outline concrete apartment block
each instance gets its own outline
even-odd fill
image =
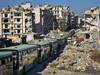
[[[78,27],[78,15],[74,13],[76,12],[71,12],[71,21],[69,22],[71,22],[69,27],[71,28],[75,28]]]
[[[53,6],[51,10],[52,10],[54,16],[54,20],[55,26],[59,27],[58,26],[59,21],[60,23],[60,20],[65,20],[66,21],[66,25],[69,26],[70,26],[70,17],[69,10],[70,12],[69,6],[63,6],[59,5],[61,6]]]
[[[31,8],[31,3],[30,2],[26,2],[26,4],[22,4],[24,3],[17,5],[15,5],[11,8],[9,8],[9,6],[6,8],[2,8],[2,11],[0,11],[0,20],[1,18],[0,24],[1,28],[0,26],[0,34],[1,36],[10,35],[18,35],[22,36],[22,34],[30,32],[32,32],[33,27],[32,27],[34,24],[34,19],[32,19],[33,17],[32,9],[34,8]]]
[[[42,15],[41,16],[42,12],[40,8],[34,8],[35,16],[35,26],[33,30],[33,31],[38,33],[42,33],[42,19],[41,17]]]
[[[53,28],[53,17],[52,19],[53,16],[49,8],[48,9],[48,5],[36,5],[35,9],[34,7],[35,17],[35,30],[36,28],[35,32],[38,32],[43,34],[47,34],[49,31],[50,30]]]
[[[1,18],[0,27],[1,25],[0,30],[0,34],[1,36],[10,35],[19,35],[21,36],[26,33],[26,34],[30,32],[40,33],[42,34],[46,34],[51,30],[53,29],[53,23],[54,25],[54,29],[56,29],[60,26],[57,24],[61,21],[59,20],[64,20],[66,21],[66,25],[69,26],[70,26],[72,22],[71,19],[72,19],[70,11],[69,6],[52,6],[49,4],[39,5],[35,5],[37,6],[33,8],[31,4],[31,2],[26,2],[26,4],[22,3],[23,4],[19,4],[12,6],[12,8],[9,7],[11,6],[5,7],[7,8],[2,8],[2,11],[0,11],[0,20]],[[79,19],[75,20],[75,24],[76,22],[76,21]],[[78,16],[76,15],[74,14],[74,16]]]
[[[54,28],[57,29],[60,26],[58,24],[60,22],[60,20],[65,20],[66,21],[66,24],[67,26],[70,26],[70,20],[71,20],[71,16],[70,16],[70,9],[69,9],[69,6],[61,6],[61,5],[60,6],[52,6],[50,4],[44,4],[44,5],[36,5],[36,8],[41,8],[43,10],[44,8],[47,10],[47,9],[50,10],[50,13],[48,13],[44,11],[46,13],[50,15],[51,14],[51,16],[47,16],[46,21],[48,18],[51,18],[51,19],[49,19],[49,21],[46,22],[51,22],[52,23],[51,21],[53,21],[54,22]],[[49,25],[49,26],[51,26],[51,29],[53,25]],[[47,24],[48,25],[48,24]],[[45,27],[46,27],[46,26]]]

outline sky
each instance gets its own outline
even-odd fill
[[[82,16],[82,15],[85,11],[86,10],[87,10],[91,7],[100,7],[100,0],[0,0],[0,9],[3,7],[7,7],[9,4],[11,8],[13,6],[16,4],[26,3],[26,1],[30,1],[31,2],[33,7],[35,7],[37,5],[46,3],[47,4],[51,4],[52,6],[56,6],[60,5],[64,6],[65,5],[70,7],[70,11],[72,11],[76,13],[77,14],[79,15],[77,16]]]

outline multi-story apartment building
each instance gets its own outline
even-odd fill
[[[41,13],[43,13],[41,14],[42,16],[41,19],[43,20],[40,23],[42,22],[42,24],[44,27],[43,28],[44,31],[45,29],[52,29],[52,28],[55,28],[55,29],[59,27],[59,24],[58,23],[60,22],[60,20],[65,20],[66,21],[66,24],[68,26],[70,25],[70,14],[69,11],[70,11],[69,6],[61,6],[61,5],[60,6],[52,6],[50,4],[44,4],[44,5],[36,5],[36,7],[35,8],[40,8],[41,9]],[[54,26],[53,26],[54,23]],[[45,23],[43,24],[43,23]],[[43,14],[43,15],[42,14]],[[36,20],[35,20],[36,21]]]
[[[50,30],[53,28],[53,15],[51,11],[50,12],[50,8],[47,7],[50,5],[36,5],[35,9],[34,7],[35,17],[35,30],[33,31],[38,32],[39,32],[43,34],[47,34],[49,31]]]
[[[18,5],[15,5],[10,9],[9,5],[7,8],[2,8],[2,11],[0,11],[0,34],[1,36],[8,35],[21,35],[25,33],[32,32],[40,33],[42,34],[46,34],[51,30],[54,28],[58,28],[59,27],[58,22],[59,24],[60,20],[64,20],[66,21],[66,25],[69,26],[70,26],[71,22],[70,19],[71,21],[71,16],[69,6],[52,6],[49,4],[40,5],[36,5],[36,6],[37,7],[33,8],[30,2],[26,2],[26,4],[23,3]]]
[[[0,34],[1,36],[8,35],[22,35],[23,33],[32,32],[32,25],[34,25],[34,16],[33,18],[34,13],[31,12],[32,8],[31,7],[31,3],[29,2],[25,3],[27,4],[22,4],[13,6],[10,10],[9,6],[6,8],[2,8],[2,11],[0,11],[0,20],[1,18],[0,24],[1,28],[0,26]]]
[[[6,34],[7,35],[11,34],[10,33],[10,10],[9,12],[10,8],[9,7],[1,9],[4,11],[0,11],[0,20],[1,18],[0,23],[0,34],[1,36]]]
[[[52,6],[51,12],[52,10],[54,17],[54,23],[57,28],[58,28],[58,24],[60,21],[61,20],[65,20],[66,21],[66,25],[69,26],[70,24],[70,15],[69,10],[70,12],[69,6],[63,6],[59,5],[61,6]]]
[[[70,20],[71,23],[69,27],[72,28],[76,28],[78,25],[78,15],[73,12],[71,12],[71,22]]]

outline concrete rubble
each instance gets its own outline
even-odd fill
[[[60,54],[58,58],[57,58],[53,61],[51,62],[53,63],[49,63],[49,66],[55,68],[59,69],[60,70],[64,70],[64,69],[72,71],[77,71],[81,72],[79,71],[85,72],[83,71],[88,72],[94,73],[95,71],[96,73],[100,72],[100,58],[99,60],[100,54],[100,45],[98,41],[92,41],[94,40],[90,41],[92,40],[89,41],[77,42],[81,45],[77,46],[74,44],[73,46],[73,42],[71,43],[68,44],[70,45],[66,45],[63,51],[64,52]]]

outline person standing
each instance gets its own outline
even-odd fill
[[[54,51],[54,56],[56,59],[57,53],[56,48]]]

